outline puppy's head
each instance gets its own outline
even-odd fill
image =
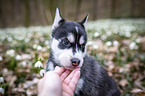
[[[86,54],[86,48],[87,38],[87,34],[85,30],[85,24],[87,21],[88,15],[80,22],[74,22],[65,20],[61,17],[58,7],[56,10],[56,14],[52,28],[52,36],[51,49],[54,61],[61,66],[62,66],[68,69],[73,69],[77,67],[81,67],[84,61],[83,60],[83,59]]]

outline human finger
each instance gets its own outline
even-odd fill
[[[76,71],[73,77],[68,86],[74,91],[77,83],[80,77],[80,70]]]
[[[73,70],[68,76],[69,77],[66,77],[64,81],[66,85],[67,84],[68,85],[72,79],[76,72],[77,71],[81,69],[79,68],[77,68]]]
[[[62,88],[63,92],[63,96],[74,96],[74,92],[69,86],[64,83],[63,83],[62,87],[63,85],[63,90]]]
[[[54,70],[54,72],[56,72],[59,76],[62,75],[62,74],[65,70],[65,68],[63,67],[56,66]]]
[[[60,77],[62,81],[63,82],[66,77],[71,73],[71,70],[66,70],[65,73],[64,71]]]

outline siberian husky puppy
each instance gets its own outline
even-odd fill
[[[87,46],[86,47],[87,39],[87,33],[85,29],[86,25],[85,27],[88,18],[88,14],[81,22],[74,22],[63,19],[58,8],[56,9],[56,13],[54,21],[52,28],[52,36],[50,53],[50,57],[49,57],[46,70],[48,71],[50,70],[54,70],[55,66],[61,66],[66,68],[72,70],[78,67],[81,68],[81,75],[77,85],[74,93],[75,95],[76,96],[120,96],[120,91],[118,90],[116,85],[114,81],[111,77],[109,77],[107,73],[104,69],[93,57],[89,56],[86,52]]]

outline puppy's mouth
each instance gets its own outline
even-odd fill
[[[65,69],[73,70],[77,68],[81,68],[79,66],[73,67],[75,66],[64,66]]]

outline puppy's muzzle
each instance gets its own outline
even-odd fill
[[[72,58],[74,59],[71,59],[72,66],[77,67],[79,65],[80,61],[80,60],[76,58]]]

